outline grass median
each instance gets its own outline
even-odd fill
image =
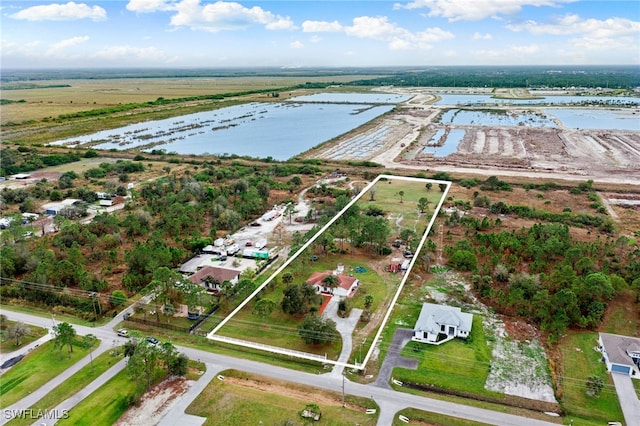
[[[76,344],[73,345],[73,352],[68,352],[65,347],[61,350],[55,350],[52,341],[45,343],[25,356],[26,357],[0,377],[0,408],[4,408],[20,400],[41,387],[87,355],[89,351],[80,347]]]

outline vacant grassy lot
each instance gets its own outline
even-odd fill
[[[225,377],[224,381],[214,379],[185,411],[189,414],[206,417],[205,425],[223,425],[227,426],[252,424],[279,425],[291,420],[293,424],[305,424],[299,414],[307,404],[313,403],[319,406],[322,416],[319,425],[345,425],[349,424],[372,425],[377,424],[377,414],[371,415],[364,414],[367,408],[377,408],[374,402],[366,399],[351,397],[346,397],[346,407],[342,407],[342,398],[340,394],[319,389],[242,373],[235,371],[226,371],[221,374]]]
[[[596,425],[606,424],[607,421],[623,421],[623,415],[617,397],[616,391],[610,376],[606,371],[604,363],[600,361],[601,354],[594,349],[597,345],[597,332],[568,332],[566,337],[561,341],[562,362],[563,366],[561,384],[563,396],[560,400],[562,406],[566,413],[566,418],[575,419],[575,424]],[[586,382],[589,376],[596,374],[604,380],[604,387],[599,398],[589,397],[586,392]]]
[[[87,350],[81,348],[75,344],[73,348],[73,352],[69,353],[66,347],[61,350],[54,349],[53,342],[49,341],[32,351],[21,361],[0,377],[0,407],[5,408],[36,390],[74,364],[88,354]]]
[[[120,372],[89,396],[69,411],[69,418],[61,420],[56,424],[63,425],[111,425],[124,413],[129,406],[129,398],[135,394],[136,382],[128,377],[126,369]]]
[[[15,321],[5,320],[0,331],[0,339],[2,342],[0,345],[0,353],[6,353],[15,351],[42,337],[48,333],[46,329],[32,325],[28,325],[30,332],[21,338],[20,345],[16,345],[16,340],[8,335],[7,329],[17,323]]]
[[[108,369],[120,360],[120,357],[113,356],[110,351],[102,354],[93,360],[93,365],[90,364],[84,367],[75,374],[55,388],[39,401],[31,407],[34,411],[41,410],[51,410],[89,384]],[[33,423],[32,419],[22,418],[24,419],[17,418],[8,423],[11,426],[29,425]]]

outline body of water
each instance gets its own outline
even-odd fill
[[[438,142],[445,132],[443,129],[438,129],[425,148],[423,148],[423,153],[431,153],[436,157],[445,157],[456,152],[458,145],[465,135],[465,129],[451,129],[448,134],[443,145],[441,146],[430,146]]]
[[[98,150],[141,148],[146,151],[157,149],[183,154],[234,154],[259,158],[271,157],[277,160],[286,160],[317,145],[343,134],[393,109],[395,104],[384,105],[329,103],[305,103],[288,102],[284,103],[252,103],[165,119],[134,124],[119,128],[53,142],[52,145],[80,145],[90,143]]]
[[[397,104],[408,100],[413,96],[383,93],[320,93],[316,94],[296,97],[290,99],[291,101],[302,102],[340,103],[358,103],[377,104],[381,103],[388,104]]]
[[[545,115],[533,113],[497,112],[478,110],[451,109],[445,112],[441,118],[441,123],[447,124],[470,125],[493,126],[515,126],[538,127],[557,127],[553,120]]]
[[[557,109],[547,109],[546,112],[553,115],[563,123],[566,128],[587,129],[625,130],[640,131],[640,115],[629,110],[612,110],[590,109],[559,108]]]
[[[441,100],[437,101],[435,105],[481,105],[504,104],[531,105],[555,105],[578,104],[590,104],[595,103],[616,106],[623,106],[640,105],[640,98],[630,97],[600,96],[547,96],[541,99],[506,99],[492,98],[491,95],[465,94],[440,94]]]

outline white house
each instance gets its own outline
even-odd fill
[[[599,333],[598,348],[602,353],[608,371],[612,372],[625,374],[632,377],[640,378],[640,338],[619,335],[606,333]]]
[[[463,313],[460,308],[443,305],[424,303],[420,314],[414,328],[414,334],[411,340],[431,344],[441,344],[456,337],[467,338],[472,327],[473,314]]]
[[[314,286],[319,293],[329,294],[342,297],[353,297],[353,296],[357,290],[359,283],[358,279],[352,276],[344,274],[344,265],[338,265],[337,269],[333,271],[314,272],[307,280],[307,284]],[[324,285],[323,280],[330,275],[334,275],[339,281],[337,287],[329,287]]]
[[[195,284],[202,285],[207,290],[215,293],[220,291],[222,283],[228,281],[233,285],[237,284],[240,276],[240,272],[236,270],[210,266],[205,266],[189,277],[189,280]]]

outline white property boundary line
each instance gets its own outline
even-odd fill
[[[360,370],[364,369],[373,352],[383,330],[387,323],[393,308],[404,286],[417,257],[425,242],[451,186],[451,182],[421,178],[387,175],[380,175],[370,183],[337,214],[326,224],[291,257],[270,276],[250,295],[212,330],[207,335],[208,339],[221,342],[232,343],[237,345],[314,361],[320,361],[326,363]],[[215,335],[219,330],[265,287],[300,255],[325,231],[356,202],[382,179],[391,180],[400,180],[414,182],[429,182],[446,185],[439,202],[423,235],[407,270],[404,274],[399,286],[380,325],[371,345],[362,363],[352,364],[329,360],[318,355],[291,350],[223,336]]]

